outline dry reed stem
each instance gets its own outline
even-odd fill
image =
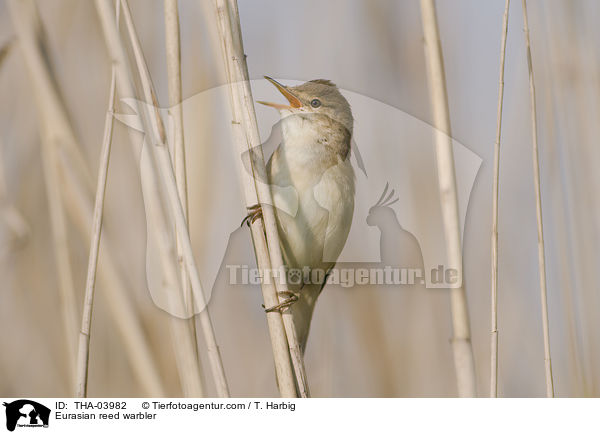
[[[504,71],[510,0],[506,0],[503,21],[501,42],[500,57],[499,87],[498,94],[497,121],[496,138],[494,146],[494,158],[492,202],[492,226],[491,249],[492,264],[491,273],[491,346],[490,361],[491,365],[490,376],[490,397],[494,398],[497,397],[498,366],[498,337],[497,304],[498,266],[498,211],[500,147],[503,103],[504,87]]]
[[[436,155],[441,205],[449,267],[458,270],[462,281],[462,256],[460,222],[458,214],[458,205],[453,151],[448,103],[443,58],[434,0],[421,0],[421,10],[425,41],[426,62],[434,124],[436,128]],[[462,282],[460,287],[450,289],[453,334],[452,343],[457,381],[458,393],[459,397],[474,397],[476,393],[476,381],[474,360],[470,337],[470,329],[466,293]]]
[[[65,213],[65,206],[61,195],[58,149],[64,145],[61,124],[55,122],[62,113],[55,113],[46,98],[55,95],[50,77],[46,75],[40,46],[42,27],[34,4],[30,1],[18,2],[11,0],[8,4],[14,26],[22,53],[33,84],[40,125],[40,137],[42,144],[42,157],[50,218],[50,223],[54,246],[58,278],[59,299],[67,351],[68,381],[72,382],[75,369],[75,349],[77,322],[77,307],[69,249],[69,243]]]
[[[255,173],[265,173],[264,161],[253,102],[243,44],[238,10],[236,1],[216,0],[216,16],[221,39],[221,47],[229,84],[232,113],[232,127],[240,158],[246,152],[256,151],[256,161],[251,157],[252,175],[242,167],[241,161],[236,162],[243,186],[246,206],[261,204],[262,208],[263,222],[257,220],[250,225],[258,266],[263,270],[269,266],[280,273],[284,273],[284,268],[270,190],[268,185],[257,180]],[[299,397],[308,397],[309,393],[304,364],[290,313],[269,312],[267,317],[279,388],[282,396],[295,396],[297,386]],[[284,300],[278,297],[277,292],[287,291],[287,284],[280,279],[274,279],[275,286],[262,282],[262,290],[266,307],[273,306]],[[282,339],[287,338],[287,348],[283,351],[284,347]],[[293,373],[288,365],[291,357]]]
[[[90,336],[97,268],[101,234],[102,230],[104,203],[111,149],[115,103],[116,72],[114,66],[112,70],[108,104],[104,129],[104,134],[100,158],[94,209],[88,265],[81,326],[79,337],[79,346],[77,364],[77,371],[76,394],[78,398],[87,397]]]
[[[546,397],[554,397],[554,390],[550,349],[549,326],[547,299],[546,270],[545,263],[545,254],[543,228],[541,194],[539,161],[537,127],[537,115],[535,89],[530,41],[526,0],[522,0],[523,17],[525,42],[526,44],[529,79],[532,131],[532,142],[534,185],[536,205],[538,245],[538,254],[542,316],[543,337],[544,341],[546,392]]]
[[[157,397],[165,396],[160,375],[148,343],[146,335],[138,319],[137,310],[132,301],[127,295],[126,284],[120,271],[110,255],[104,255],[104,260],[99,272],[100,285],[104,291],[111,315],[116,325],[116,329],[123,341],[123,346],[130,363],[133,374],[147,396]],[[90,230],[93,220],[93,206],[88,191],[84,189],[72,170],[66,170],[65,173],[68,179],[65,183],[65,187],[73,202],[72,209],[76,227],[83,239],[90,236]],[[103,242],[105,252],[113,252],[110,240],[105,238]]]
[[[166,199],[175,220],[176,236],[180,238],[186,268],[189,274],[193,293],[202,306],[206,306],[198,315],[204,338],[206,342],[209,362],[213,378],[217,392],[220,397],[229,397],[229,391],[212,323],[201,285],[197,268],[195,263],[184,211],[180,200],[172,164],[166,142],[166,136],[164,127],[158,111],[157,102],[149,73],[143,56],[127,0],[122,0],[123,15],[137,66],[138,73],[145,100],[149,102],[143,106],[138,106],[149,142],[148,150],[158,166],[160,174],[165,189]],[[105,2],[97,0],[97,5],[109,50],[116,66],[124,74],[117,73],[119,91],[120,95],[135,95],[131,82],[132,71],[128,66],[128,62],[120,39],[120,35],[116,26],[108,17],[110,13],[110,6]],[[150,170],[157,171],[153,165]]]
[[[560,122],[566,113],[574,114],[560,86],[569,81],[564,76],[565,69],[571,72],[570,67],[562,68],[552,67],[561,63],[565,59],[564,49],[560,49],[562,40],[565,46],[570,46],[573,42],[562,34],[555,31],[557,23],[552,19],[550,11],[542,6],[545,39],[549,54],[541,57],[544,61],[543,68],[548,73],[548,78],[545,82],[545,94],[550,96],[550,104],[544,105],[548,119],[547,123],[549,140],[549,149],[559,162],[558,166],[560,173],[559,192],[561,200],[557,203],[559,219],[557,225],[566,229],[560,232],[559,245],[557,249],[561,255],[561,262],[566,265],[560,268],[564,273],[560,286],[563,293],[563,305],[568,326],[570,354],[573,366],[572,370],[579,387],[571,396],[593,397],[593,372],[591,360],[587,353],[592,346],[584,325],[585,313],[581,308],[581,291],[582,287],[581,274],[577,269],[582,263],[580,256],[581,250],[576,248],[577,238],[573,223],[576,219],[574,213],[576,209],[572,204],[577,202],[577,198],[573,199],[572,177],[567,173],[572,166],[570,162],[571,151],[559,143],[561,132]],[[583,60],[580,52],[579,61]],[[581,119],[579,113],[576,118]],[[586,128],[582,124],[580,128]]]
[[[60,185],[59,162],[50,137],[42,127],[41,139],[43,170],[47,193],[50,218],[50,223],[55,253],[55,258],[58,276],[58,285],[62,319],[67,350],[68,381],[71,391],[76,367],[76,350],[77,310],[72,270],[70,259],[69,238],[67,230],[67,223]]]
[[[34,2],[17,2],[13,0],[9,5],[14,10],[19,21],[14,27],[24,34],[21,46],[37,97],[37,102],[44,115],[41,121],[52,127],[48,134],[52,134],[54,138],[51,142],[61,166],[61,176],[65,193],[63,199],[66,209],[74,220],[83,240],[89,238],[92,221],[91,181],[87,165],[81,154],[65,109],[48,66],[44,59],[44,39],[36,35],[36,28],[41,28]],[[135,315],[135,311],[126,295],[124,282],[109,254],[100,275],[106,288],[110,312],[125,343],[126,354],[133,368],[134,374],[147,393],[153,396],[164,395],[159,375],[151,355],[146,338]],[[28,6],[28,14],[24,14],[20,8],[11,6]],[[75,317],[75,327],[72,331],[74,341],[78,321]],[[107,251],[111,250],[106,239],[105,246]],[[27,19],[33,20],[28,24]]]
[[[14,236],[16,241],[20,242],[26,239],[30,235],[31,230],[27,222],[21,213],[17,208],[10,200],[8,194],[4,169],[4,163],[3,152],[4,146],[0,137],[0,209],[1,217]]]
[[[19,211],[13,204],[9,202],[4,169],[3,151],[4,147],[0,137],[0,209],[2,214],[2,218],[17,240],[22,240],[28,236],[30,232],[30,228],[22,215]],[[14,44],[14,40],[12,39],[0,49],[0,69]]]
[[[280,392],[281,397],[297,397],[296,382],[293,367],[291,362],[287,335],[282,315],[278,312],[268,312],[266,316],[271,342],[278,387]],[[251,225],[251,231],[257,264],[260,270],[270,270],[271,266],[267,244],[265,236],[264,224],[261,219],[257,219],[255,223]],[[266,280],[261,283],[261,290],[265,306],[274,306],[280,302],[277,294],[277,290],[273,280]],[[247,170],[239,164],[238,169],[239,173]]]
[[[170,119],[172,123],[173,138],[171,149],[179,196],[187,221],[189,217],[186,172],[186,164],[183,125],[181,72],[180,31],[177,0],[164,0],[165,30],[165,41],[166,49]],[[197,350],[196,331],[194,318],[187,320],[171,317],[171,331],[175,340],[180,345],[175,345],[175,354],[181,386],[185,397],[200,397],[204,396],[202,381],[201,368]],[[192,316],[194,303],[192,298],[191,287],[184,261],[181,245],[181,241],[177,237],[177,257],[180,270],[180,279],[182,287],[183,304]]]

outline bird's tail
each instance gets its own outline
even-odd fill
[[[304,354],[309,333],[311,321],[316,301],[321,291],[323,284],[310,284],[304,286],[298,293],[299,299],[290,308],[295,328],[298,341],[302,354]]]

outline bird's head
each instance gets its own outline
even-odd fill
[[[284,96],[287,100],[289,104],[283,104],[271,102],[257,101],[262,104],[275,108],[280,111],[282,117],[290,115],[301,114],[310,115],[312,114],[325,116],[342,124],[351,134],[353,125],[353,119],[350,105],[334,83],[329,80],[321,79],[312,80],[297,86],[291,87],[286,86],[267,76],[265,76]]]

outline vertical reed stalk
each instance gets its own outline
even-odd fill
[[[542,317],[543,337],[544,341],[546,392],[546,397],[554,397],[554,390],[550,349],[549,326],[547,299],[545,256],[543,229],[541,194],[539,160],[537,129],[537,118],[536,101],[534,79],[527,12],[526,0],[522,0],[524,32],[526,46],[529,77],[530,100],[531,110],[532,134],[532,143],[534,183],[536,206],[538,245],[538,255]]]
[[[137,67],[138,76],[143,92],[143,98],[150,103],[138,106],[136,112],[140,114],[149,143],[148,150],[160,168],[158,169],[151,165],[146,169],[153,172],[157,171],[166,191],[166,199],[175,220],[176,236],[180,238],[186,267],[188,271],[193,293],[204,307],[206,304],[193,254],[184,212],[179,197],[174,172],[166,142],[166,133],[158,111],[156,98],[131,15],[127,0],[122,0],[123,15]],[[132,83],[133,73],[123,47],[118,29],[110,18],[111,14],[110,5],[107,1],[95,0],[108,49],[117,70],[117,85],[120,96],[136,96]],[[209,362],[219,397],[229,397],[228,387],[208,308],[205,307],[198,315],[207,346]],[[151,164],[148,160],[144,160],[147,164]]]
[[[24,218],[15,206],[9,201],[4,170],[4,164],[3,153],[4,147],[0,136],[0,209],[1,217],[10,229],[14,236],[18,240],[22,240],[30,234],[30,229]],[[0,70],[5,59],[13,46],[14,40],[9,40],[0,50]]]
[[[501,42],[498,98],[496,138],[494,146],[494,163],[492,201],[492,226],[491,249],[492,264],[491,273],[491,349],[490,392],[490,397],[494,398],[497,397],[498,365],[498,337],[497,304],[498,266],[498,211],[500,147],[503,103],[504,87],[504,71],[510,0],[506,0],[503,21]]]
[[[169,112],[173,127],[172,156],[179,196],[186,219],[188,221],[188,202],[183,124],[181,70],[180,37],[180,31],[177,0],[164,0],[165,30],[165,36],[169,98]],[[197,350],[195,319],[185,320],[172,316],[171,321],[171,330],[174,338],[179,344],[175,346],[175,354],[181,386],[186,397],[203,397],[203,390],[201,372]],[[180,238],[177,238],[177,253],[182,289],[183,303],[189,316],[193,315],[193,303],[190,283],[185,266]]]
[[[568,326],[570,354],[572,361],[572,372],[578,387],[572,392],[571,396],[593,397],[593,378],[592,359],[590,351],[593,347],[589,338],[588,331],[594,328],[584,326],[586,319],[586,313],[582,306],[582,290],[583,286],[581,268],[583,262],[580,257],[582,249],[577,247],[578,239],[577,227],[581,228],[586,226],[576,224],[575,212],[579,210],[572,204],[578,202],[577,195],[573,194],[573,179],[572,150],[567,146],[562,146],[561,141],[565,139],[563,124],[566,114],[583,120],[582,113],[577,113],[578,105],[569,104],[570,99],[565,97],[563,86],[571,79],[565,79],[564,71],[571,78],[571,64],[565,60],[565,47],[570,47],[577,43],[569,37],[565,38],[563,32],[555,32],[557,22],[552,18],[556,15],[563,16],[564,10],[553,13],[541,5],[541,11],[544,17],[544,38],[548,54],[541,57],[544,61],[542,68],[548,73],[543,94],[548,95],[550,103],[543,104],[547,114],[548,148],[556,164],[560,175],[557,179],[560,198],[556,203],[558,220],[557,225],[564,229],[560,232],[558,250],[561,255],[562,270],[560,286],[563,293],[563,305]],[[576,135],[568,138],[573,144],[584,140]],[[583,123],[576,127],[581,131],[587,127]],[[577,60],[582,61],[584,55],[580,52]],[[567,31],[567,36],[572,35],[573,31]],[[560,64],[566,68],[555,67]],[[565,3],[561,8],[570,6]],[[586,305],[591,303],[586,299]]]
[[[457,381],[458,393],[459,397],[474,397],[476,393],[476,381],[474,360],[470,337],[470,329],[466,294],[462,277],[462,261],[461,236],[451,131],[443,57],[434,0],[421,0],[421,10],[425,41],[425,49],[427,70],[434,124],[436,128],[435,143],[441,206],[449,267],[458,270],[462,286],[450,289],[453,334],[452,343]]]
[[[65,204],[61,193],[58,149],[64,146],[62,125],[56,121],[60,114],[53,111],[46,98],[54,95],[50,77],[45,72],[40,44],[42,29],[35,6],[31,1],[19,2],[11,0],[8,4],[13,24],[19,40],[19,45],[32,81],[40,125],[40,134],[45,183],[47,192],[50,221],[56,260],[60,306],[67,351],[68,380],[72,382],[75,369],[75,348],[77,324],[77,308],[70,257]]]
[[[64,336],[66,341],[67,353],[68,379],[72,390],[76,361],[76,352],[75,348],[77,324],[77,311],[73,278],[69,249],[69,239],[67,229],[67,223],[60,185],[59,162],[51,138],[45,128],[42,128],[41,137],[43,167],[50,214],[50,223],[54,247],[58,278],[58,285],[61,310],[61,316],[64,328]]]
[[[49,142],[60,164],[63,193],[62,197],[67,211],[74,220],[81,237],[85,240],[89,237],[92,220],[91,181],[87,165],[80,152],[79,147],[48,64],[45,59],[44,39],[41,35],[42,29],[35,5],[32,1],[19,1],[12,0],[9,4],[13,21],[21,42],[20,45],[37,99],[41,122],[48,127],[47,133],[54,138]],[[130,300],[126,295],[125,284],[111,256],[107,255],[100,276],[106,288],[108,305],[118,331],[123,338],[125,351],[137,379],[147,394],[154,396],[164,395],[157,369],[150,352],[149,346]],[[76,339],[77,318],[73,327],[73,343]],[[111,251],[107,239],[104,248]]]
[[[4,163],[3,152],[4,146],[0,137],[0,216],[11,231],[16,242],[21,242],[29,236],[30,232],[30,228],[26,220],[14,204],[9,200],[8,194],[4,169]],[[0,250],[0,254],[6,252]],[[8,249],[10,246],[4,246]]]
[[[100,285],[104,290],[112,318],[115,323],[115,328],[123,340],[123,347],[128,358],[133,373],[147,396],[158,397],[165,396],[165,392],[157,366],[152,354],[146,335],[138,318],[137,310],[127,293],[126,284],[121,273],[110,254],[104,255],[103,266],[99,268],[99,275]],[[75,172],[65,165],[65,174],[67,178],[65,185],[66,192],[72,199],[73,205],[71,209],[76,228],[83,239],[90,236],[90,228],[93,223],[93,206],[88,191],[81,185],[81,180],[75,176]],[[113,252],[109,238],[105,238],[103,242],[105,252]]]
[[[253,173],[265,173],[264,160],[254,108],[242,38],[237,2],[233,0],[216,0],[216,17],[221,38],[221,46],[230,92],[232,111],[232,128],[237,144],[239,157],[249,151],[256,152],[256,161],[251,161]],[[263,222],[257,220],[250,225],[258,265],[262,270],[270,264],[271,268],[278,271],[279,275],[284,275],[284,267],[270,189],[266,183],[256,181],[258,177],[248,173],[241,165],[241,161],[236,161],[244,189],[246,206],[260,204],[262,208]],[[295,379],[290,377],[289,360],[291,360],[299,397],[309,397],[309,392],[303,358],[298,343],[292,318],[290,312],[270,312],[267,316],[278,382],[282,396],[294,396],[296,392],[291,389]],[[284,300],[278,298],[278,294],[288,290],[284,279],[274,279],[276,285],[261,284],[266,307],[273,306]],[[287,338],[288,354],[283,353],[283,337]]]
[[[108,173],[112,140],[113,125],[115,102],[116,73],[113,65],[111,76],[111,80],[108,105],[105,122],[98,175],[94,209],[87,275],[81,326],[79,337],[79,346],[77,364],[77,371],[76,396],[82,398],[87,396],[90,336],[97,268],[98,258],[102,228],[103,218],[104,202]]]

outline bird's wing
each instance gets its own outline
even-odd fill
[[[266,165],[267,177],[273,200],[273,204],[279,213],[281,211],[295,218],[298,212],[299,202],[298,192],[282,171],[278,170],[278,166],[277,162],[280,148],[278,147],[273,154]]]
[[[315,200],[320,206],[328,211],[328,215],[327,226],[324,237],[323,252],[323,261],[335,263],[344,246],[351,226],[354,209],[354,195],[355,191],[354,178],[354,173],[351,165],[348,160],[340,160],[339,163],[327,170],[323,175],[320,182],[314,188],[314,196]]]

